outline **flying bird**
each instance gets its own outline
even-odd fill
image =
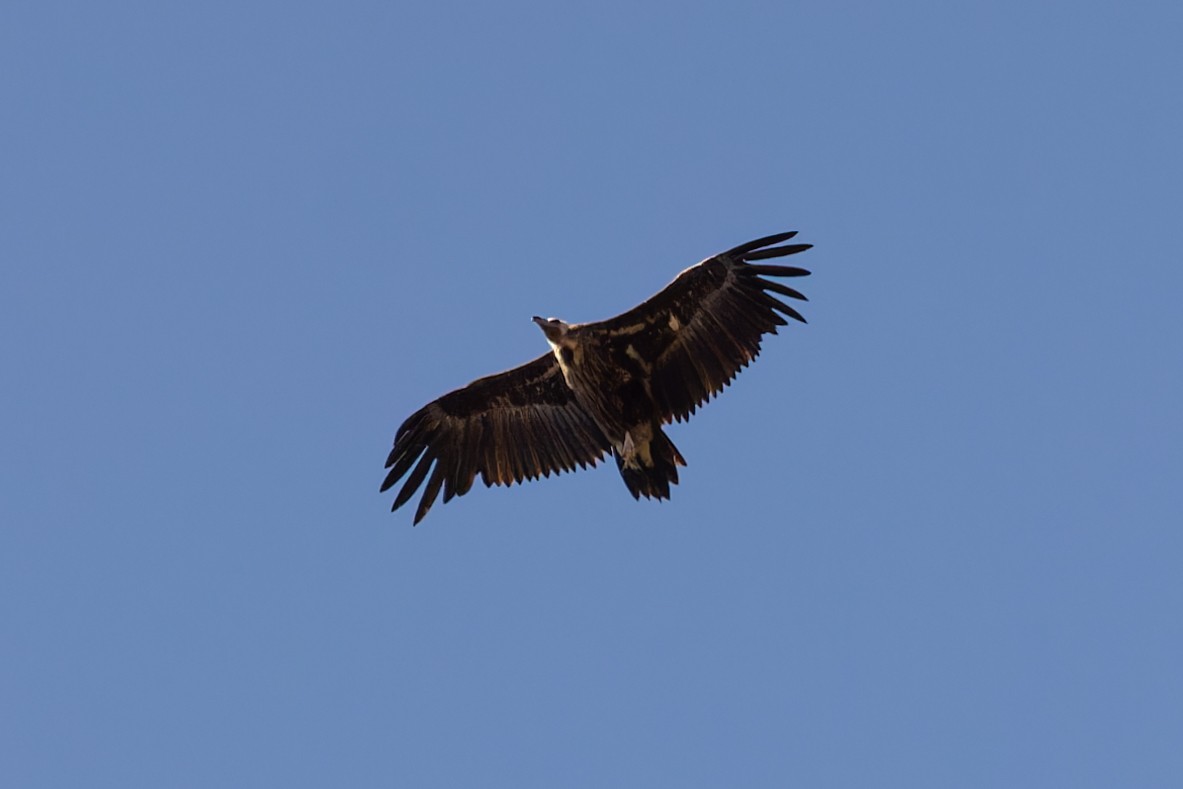
[[[804,294],[766,277],[798,277],[810,274],[804,269],[758,262],[806,251],[812,244],[782,244],[797,235],[792,231],[760,238],[711,257],[681,272],[666,288],[633,309],[608,320],[578,324],[533,316],[551,348],[545,355],[516,368],[479,379],[431,402],[407,418],[397,431],[381,491],[389,489],[410,472],[393,503],[392,511],[404,505],[427,480],[413,522],[419,524],[443,489],[443,502],[470,491],[478,473],[486,486],[511,484],[596,465],[610,452],[632,497],[667,499],[685,460],[661,427],[673,421],[683,422],[759,355],[762,337],[787,324],[784,316],[805,323],[801,313],[772,294],[804,301]]]

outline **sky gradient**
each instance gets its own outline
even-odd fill
[[[1177,3],[907,3],[543,4],[11,2],[0,13],[0,249],[4,273],[0,297],[0,784],[13,787],[454,786],[1166,787],[1183,783],[1183,340],[1178,232],[1183,214],[1183,13]],[[510,489],[475,487],[416,526],[378,490],[395,427],[422,404],[470,380],[532,359],[547,347],[532,314],[596,321],[634,306],[702,257],[789,228],[816,247],[791,261],[808,268],[806,326],[788,326],[720,398],[669,432],[688,462],[670,502],[633,502],[612,465]]]

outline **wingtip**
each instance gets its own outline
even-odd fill
[[[754,250],[784,242],[793,238],[798,234],[798,231],[787,231],[759,238],[733,248],[727,251],[725,254],[733,257],[741,257]]]
[[[769,246],[769,247],[744,253],[740,257],[742,260],[747,262],[787,256],[800,253],[808,250],[812,248],[812,244],[799,243],[780,246]]]

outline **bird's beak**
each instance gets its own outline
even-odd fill
[[[540,326],[546,323],[545,319],[538,316],[534,316],[530,319]]]

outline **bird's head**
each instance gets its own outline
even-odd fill
[[[545,319],[535,315],[532,319],[543,331],[548,341],[557,345],[567,335],[570,325],[557,318],[549,318]]]

